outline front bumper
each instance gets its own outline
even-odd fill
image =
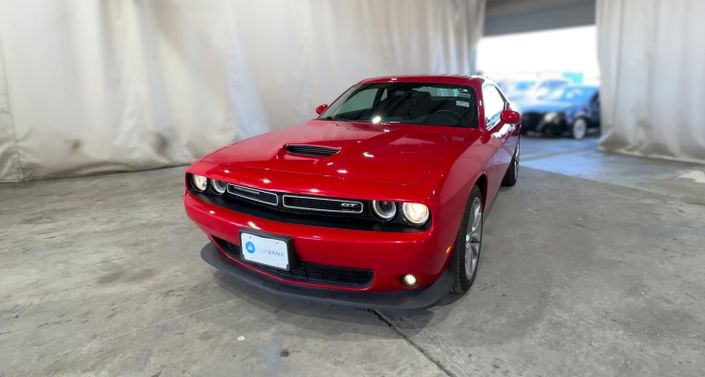
[[[331,228],[288,223],[257,217],[210,204],[186,193],[184,203],[187,214],[214,242],[224,241],[239,248],[240,244],[239,233],[242,228],[252,229],[272,235],[291,237],[293,244],[293,251],[300,262],[320,266],[332,266],[343,269],[362,270],[371,270],[373,275],[369,284],[352,286],[315,281],[298,281],[282,276],[273,276],[260,268],[228,256],[231,264],[282,284],[318,288],[341,293],[354,291],[367,293],[404,291],[410,292],[423,290],[437,282],[447,269],[455,239],[455,232],[434,232],[435,222],[429,230],[420,232],[384,232]],[[406,274],[416,275],[420,285],[413,290],[401,285],[401,277]]]
[[[555,134],[559,134],[565,132],[569,130],[569,128],[565,120],[562,118],[553,122],[543,122],[536,130],[546,133]]]
[[[561,114],[558,118],[551,121],[550,122],[545,120],[545,113],[529,112],[523,115],[522,124],[522,133],[531,132],[539,132],[560,133],[568,130],[567,123],[564,116]]]
[[[209,243],[202,248],[201,253],[203,260],[222,272],[227,274],[244,283],[274,294],[300,300],[328,303],[338,305],[386,310],[421,310],[432,306],[449,293],[453,280],[452,269],[447,269],[435,283],[423,289],[387,292],[347,291],[333,290],[302,286],[279,282],[233,262],[226,256],[212,243]]]

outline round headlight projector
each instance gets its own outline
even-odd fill
[[[225,182],[212,179],[208,180],[210,181],[211,188],[216,194],[221,195],[225,192],[227,187],[227,183]]]
[[[205,177],[200,175],[192,174],[190,178],[192,186],[196,191],[202,192],[206,190],[208,182],[208,179]]]
[[[423,225],[428,220],[429,216],[429,210],[427,206],[423,204],[419,203],[403,203],[402,208],[402,213],[405,221],[410,224],[418,226]]]
[[[397,207],[395,203],[390,201],[372,201],[372,207],[374,214],[383,220],[388,221],[394,218],[397,212]]]

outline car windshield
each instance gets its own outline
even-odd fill
[[[423,125],[435,125],[465,127],[477,127],[476,103],[474,90],[468,86],[427,83],[393,83],[376,83],[356,85],[347,91],[326,110],[318,119],[327,120],[355,121],[386,124],[401,123]]]
[[[550,92],[541,98],[542,100],[562,102],[581,103],[587,102],[596,92],[596,89],[588,87],[563,87]]]

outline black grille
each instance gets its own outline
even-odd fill
[[[339,200],[319,198],[287,195],[283,195],[283,203],[284,207],[305,210],[327,212],[350,213],[354,213],[358,214],[363,212],[363,203],[358,201],[348,200]]]
[[[300,155],[312,156],[319,157],[328,157],[333,155],[339,152],[340,150],[339,148],[329,147],[310,145],[292,145],[286,145],[285,149],[289,153]]]
[[[273,275],[290,280],[305,282],[324,283],[330,285],[334,285],[354,287],[366,287],[371,283],[374,273],[370,270],[355,269],[339,267],[327,266],[303,262],[293,263],[293,265],[289,271],[279,269],[258,264],[252,265]],[[231,243],[221,239],[215,238],[219,245],[232,257],[247,264],[252,264],[243,259],[239,247]]]
[[[209,192],[200,193],[189,187],[191,195],[210,204],[258,217],[282,222],[314,226],[375,231],[410,232],[419,232],[429,230],[432,219],[422,226],[411,226],[405,222],[400,214],[390,221],[386,222],[380,221],[371,211],[370,201],[350,199],[295,195],[263,190],[235,184],[228,184],[227,195],[215,195]]]
[[[278,196],[273,193],[261,190],[233,184],[228,184],[227,190],[229,194],[250,200],[276,206],[278,203]]]

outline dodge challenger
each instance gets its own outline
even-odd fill
[[[184,204],[188,216],[204,231],[210,241],[200,252],[207,263],[249,286],[297,299],[381,309],[419,309],[432,306],[449,293],[466,293],[476,278],[482,248],[484,215],[501,187],[516,184],[519,170],[521,114],[514,110],[494,81],[479,76],[402,76],[367,79],[352,86],[331,104],[316,107],[317,117],[303,124],[236,142],[202,157],[186,170]]]

